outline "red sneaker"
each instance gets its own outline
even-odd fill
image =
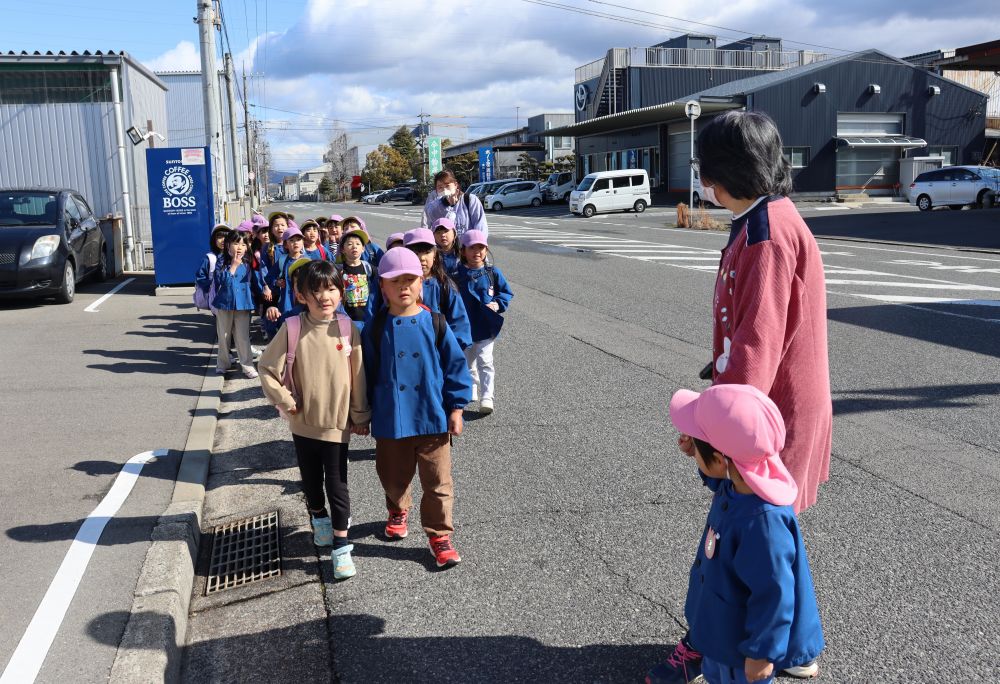
[[[407,526],[408,515],[408,511],[390,511],[387,523],[385,529],[385,535],[390,539],[400,539],[405,538],[408,534],[408,524]]]
[[[430,547],[435,558],[438,568],[450,567],[456,565],[462,561],[454,547],[448,535],[443,535],[439,536],[429,536]]]

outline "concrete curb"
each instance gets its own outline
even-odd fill
[[[171,502],[154,527],[150,544],[135,590],[131,612],[110,673],[110,683],[148,681],[180,682],[181,652],[185,643],[189,607],[199,549],[202,511],[224,380],[214,372],[217,348],[213,346],[184,450]]]

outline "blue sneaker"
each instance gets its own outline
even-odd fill
[[[356,573],[356,569],[350,554],[353,549],[353,545],[348,545],[333,550],[331,558],[334,571],[334,578],[338,580],[343,580],[353,577]]]
[[[321,518],[311,518],[311,521],[314,534],[314,545],[324,547],[333,545],[333,534],[332,521],[328,516]]]
[[[646,684],[688,684],[697,681],[701,681],[701,664],[702,658],[701,654],[688,646],[682,638],[666,661],[656,666],[649,671],[645,680]]]

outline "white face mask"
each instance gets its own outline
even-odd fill
[[[440,197],[445,198],[449,198],[455,193],[451,186],[448,186],[438,193]]]
[[[708,186],[702,185],[701,199],[712,204],[716,206],[720,206],[716,198],[715,193],[714,186]]]

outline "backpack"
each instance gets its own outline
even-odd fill
[[[287,349],[284,369],[282,375],[282,383],[290,392],[298,405],[301,399],[294,382],[293,368],[296,357],[296,352],[301,330],[301,318],[302,314],[286,318]],[[343,342],[338,345],[338,349],[343,349],[349,367],[351,379],[353,383],[353,370],[350,358],[352,348],[350,344],[352,323],[350,318],[339,314],[334,314],[339,327],[340,336]],[[279,416],[287,420],[291,417],[278,407]]]
[[[367,378],[370,389],[378,376],[380,371],[382,337],[385,327],[388,313],[388,309],[383,306],[375,315],[371,323],[372,339],[375,354],[372,363],[372,372]],[[420,306],[431,314],[433,326],[435,333],[435,346],[440,350],[444,339],[447,322],[444,315],[433,311],[421,304]]]
[[[215,297],[215,290],[214,273],[217,262],[217,257],[214,253],[210,252],[206,255],[209,261],[209,275],[211,282],[207,292],[200,287],[196,285],[193,295],[193,302],[197,310],[209,310]]]

